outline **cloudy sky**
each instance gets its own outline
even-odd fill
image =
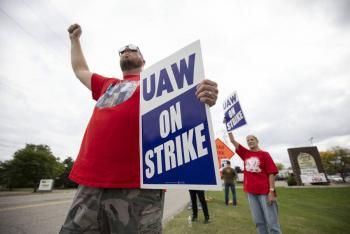
[[[149,66],[199,38],[201,42],[206,77],[218,82],[220,92],[217,106],[211,108],[215,135],[227,141],[224,132],[222,102],[232,91],[237,90],[248,124],[234,132],[237,140],[245,144],[245,135],[250,134],[258,135],[262,149],[268,150],[276,161],[290,166],[287,148],[311,145],[309,139],[313,137],[312,144],[323,150],[336,146],[350,147],[350,1],[343,0],[315,1],[201,1],[163,1],[159,0],[137,1],[81,1],[58,0],[52,1],[0,0],[0,67],[0,160],[10,160],[14,152],[28,143],[49,145],[55,155],[61,158],[76,157],[84,131],[92,112],[94,104],[89,92],[74,76],[70,66],[70,45],[66,29],[72,23],[80,23],[83,29],[82,44],[90,69],[105,76],[121,77],[117,50],[122,46],[131,43],[139,45]],[[238,159],[234,163],[241,165]]]

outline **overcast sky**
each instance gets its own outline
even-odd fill
[[[28,143],[49,145],[55,156],[63,159],[69,156],[76,158],[82,137],[95,105],[88,90],[75,78],[70,66],[70,44],[66,30],[71,23],[80,23],[83,29],[82,44],[90,70],[106,76],[122,77],[119,66],[118,50],[121,46],[131,43],[138,44],[147,61],[146,67],[162,59],[192,42],[200,38],[206,77],[217,82],[219,87],[219,98],[216,106],[211,109],[215,135],[226,141],[222,121],[223,117],[222,102],[232,91],[237,90],[248,124],[234,132],[237,140],[245,145],[245,135],[254,133],[260,140],[261,147],[270,152],[275,161],[290,165],[287,148],[309,146],[311,136],[314,144],[321,151],[337,146],[350,148],[350,1],[342,0],[316,1],[217,1],[191,0],[163,1],[159,0],[137,1],[78,1],[60,0],[54,1],[0,0],[0,67],[0,161],[11,159],[14,152]],[[238,159],[233,162],[242,166]]]

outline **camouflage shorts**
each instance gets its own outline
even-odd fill
[[[162,220],[164,201],[164,191],[160,190],[132,189],[102,189],[83,186],[79,187],[65,221],[61,229],[60,234],[76,234],[81,233],[94,234],[100,233],[104,234],[115,233],[126,233],[130,234],[143,233],[162,233]]]

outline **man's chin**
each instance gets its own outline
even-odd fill
[[[137,71],[141,71],[141,67],[125,67],[120,69],[124,72]]]
[[[255,149],[255,146],[249,146],[248,144],[249,149],[251,150]]]
[[[137,70],[142,68],[142,63],[141,65],[134,62],[128,61],[126,61],[120,64],[121,69],[123,72],[128,71]]]

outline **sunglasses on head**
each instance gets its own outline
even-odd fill
[[[119,49],[119,53],[120,57],[126,50],[128,50],[141,53],[139,49],[136,45],[130,44],[129,45],[123,46],[123,47]]]

